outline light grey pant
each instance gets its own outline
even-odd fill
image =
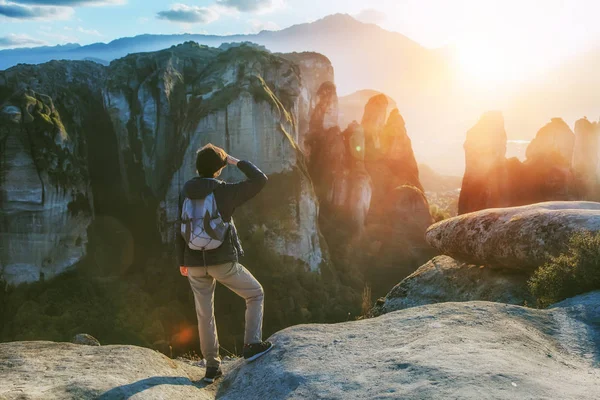
[[[219,344],[214,312],[214,293],[217,281],[221,283],[241,297],[246,300],[245,325],[245,333],[244,344],[250,344],[262,342],[262,329],[263,315],[264,293],[261,285],[244,266],[236,262],[204,267],[188,267],[188,279],[194,294],[198,325],[201,351],[206,361],[206,365],[212,367],[218,367],[221,361],[219,355]]]

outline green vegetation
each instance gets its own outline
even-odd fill
[[[450,213],[446,210],[442,209],[437,205],[430,205],[430,213],[432,216],[435,222],[439,222],[445,219],[447,219],[451,217]]]
[[[574,234],[570,240],[568,250],[548,262],[536,270],[529,282],[531,293],[537,298],[538,306],[545,307],[570,297],[590,291],[600,289],[600,233],[593,233],[585,231]]]
[[[27,140],[34,160],[38,170],[46,172],[51,182],[58,186],[65,187],[73,187],[82,184],[87,173],[84,160],[76,153],[76,144],[69,136],[58,112],[55,108],[52,99],[48,96],[31,91],[15,96],[12,100],[15,104],[19,104],[24,114],[24,130],[27,136],[22,139]],[[67,144],[75,147],[75,151],[71,151]]]

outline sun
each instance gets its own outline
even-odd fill
[[[466,84],[479,87],[490,88],[495,88],[501,85],[513,84],[527,79],[528,72],[524,66],[522,57],[504,46],[487,43],[478,43],[476,40],[471,42],[462,44],[457,47],[455,55],[461,78]]]

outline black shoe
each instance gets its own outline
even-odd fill
[[[274,347],[269,341],[263,341],[263,342],[252,344],[248,344],[244,346],[243,353],[244,358],[248,361],[253,361],[255,360],[269,351]]]
[[[222,371],[220,367],[207,367],[206,369],[206,373],[204,379],[205,382],[212,383],[223,375]]]

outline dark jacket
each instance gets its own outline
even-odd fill
[[[191,267],[215,265],[230,262],[238,261],[238,256],[243,256],[243,250],[232,217],[236,208],[252,198],[262,190],[267,181],[267,176],[249,161],[239,161],[237,167],[247,176],[247,180],[236,183],[228,183],[216,179],[196,177],[186,182],[180,194],[179,203],[179,216],[181,216],[184,198],[201,199],[214,192],[217,208],[225,221],[232,223],[223,243],[218,249],[203,251],[193,250],[188,247],[180,233],[178,232],[176,242],[176,250],[178,265]]]

